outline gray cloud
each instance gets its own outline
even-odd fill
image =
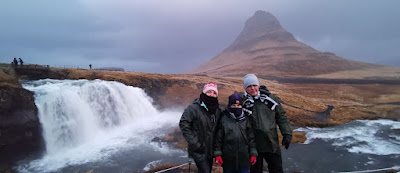
[[[396,49],[400,42],[400,25],[397,21],[399,1],[391,0],[378,1],[366,0],[344,1],[345,0],[331,1],[308,0],[302,1],[280,1],[256,0],[252,1],[198,0],[193,1],[179,0],[162,1],[152,0],[141,1],[137,0],[123,0],[115,1],[93,0],[55,1],[50,0],[26,1],[3,0],[0,4],[0,21],[2,25],[0,29],[0,62],[8,62],[15,56],[24,58],[27,63],[47,64],[59,66],[67,65],[87,68],[90,63],[96,67],[113,66],[125,68],[125,70],[164,73],[180,73],[191,69],[211,58],[231,44],[243,27],[246,20],[258,10],[268,11],[275,15],[281,23],[283,27],[293,34],[301,41],[319,50],[332,52],[340,56],[367,62],[382,63],[394,65],[400,65],[400,56]]]

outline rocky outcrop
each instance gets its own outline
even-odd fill
[[[41,128],[38,116],[38,111],[34,101],[33,93],[20,87],[11,86],[0,82],[0,162],[2,166],[0,166],[0,172],[2,172],[1,167],[4,169],[14,164],[17,160],[28,157],[30,155],[37,154],[45,148],[41,132]],[[3,166],[8,164],[9,166]]]
[[[36,80],[49,78],[54,79],[66,79],[68,74],[66,69],[49,69],[51,68],[47,66],[35,65],[26,65],[26,66],[15,68],[15,70],[17,74],[19,79],[28,80]]]

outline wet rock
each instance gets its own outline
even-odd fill
[[[393,130],[396,134],[400,136],[400,129],[393,129]]]
[[[150,141],[153,142],[160,142],[161,140],[161,138],[159,137],[155,137]]]
[[[20,87],[0,86],[0,163],[8,165],[15,163],[17,160],[28,157],[29,155],[38,154],[45,147],[41,133],[41,128],[38,116],[38,111],[34,101],[33,93]],[[0,170],[1,172],[5,170]]]
[[[170,146],[180,148],[182,149],[187,148],[187,143],[184,138],[181,132],[179,127],[177,127],[175,128],[167,133],[167,134],[161,137],[157,137],[153,138],[151,142],[164,142],[168,144]]]

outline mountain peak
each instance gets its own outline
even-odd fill
[[[188,72],[194,74],[212,74],[218,76],[228,76],[243,75],[249,73],[253,73],[258,75],[271,76],[287,76],[306,77],[315,75],[326,74],[334,72],[376,67],[376,65],[369,64],[348,60],[337,56],[331,53],[320,52],[296,40],[291,33],[287,32],[279,23],[276,17],[269,13],[264,11],[257,11],[254,15],[247,20],[243,30],[235,41],[225,50],[210,60],[195,69]]]
[[[267,40],[276,41],[291,41],[296,39],[290,33],[283,29],[276,17],[270,13],[260,10],[256,11],[254,15],[246,21],[245,26],[241,33],[240,33],[238,37],[229,49],[239,49],[255,44],[260,41],[269,41]]]
[[[280,23],[279,22],[276,17],[271,14],[271,13],[260,10],[258,11],[256,11],[254,15],[246,21],[246,25],[245,30],[246,28],[246,27],[251,28],[257,28],[266,30],[275,29],[280,29],[281,27]]]

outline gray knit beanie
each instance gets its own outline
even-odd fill
[[[248,74],[244,76],[244,89],[246,90],[247,87],[251,85],[255,85],[259,86],[259,82],[257,76],[253,74]]]

